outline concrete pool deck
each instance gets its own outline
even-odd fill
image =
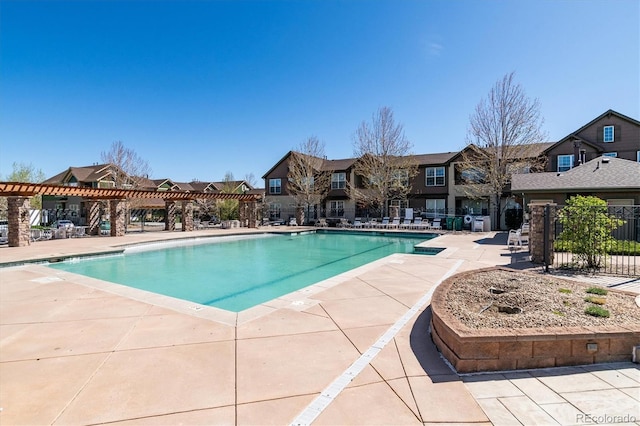
[[[426,243],[430,246],[447,248],[436,256],[416,255],[394,255],[300,294],[284,297],[240,314],[192,309],[194,304],[180,304],[148,294],[120,294],[109,284],[35,264],[0,269],[0,424],[284,424],[313,422],[319,424],[585,424],[591,416],[625,416],[633,424],[640,422],[640,371],[637,364],[628,363],[463,376],[456,375],[442,360],[428,338],[428,293],[448,274],[498,265],[531,269],[524,252],[506,249],[504,233],[448,233]],[[246,229],[192,231],[188,233],[160,232],[37,242],[23,248],[0,247],[0,263],[115,251],[124,245],[178,238],[246,233]]]

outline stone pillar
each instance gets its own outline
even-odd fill
[[[546,205],[536,204],[530,204],[529,208],[531,212],[530,217],[530,224],[529,245],[531,256],[531,262],[539,264],[543,264],[545,260],[544,258],[545,248],[545,215]],[[554,225],[556,208],[557,204],[550,204],[550,216],[547,222],[550,225],[547,230],[547,239],[549,255],[548,264],[553,264],[554,256]]]
[[[175,217],[176,213],[176,208],[175,201],[165,200],[165,231],[175,231],[176,225],[176,221]]]
[[[111,236],[125,236],[125,223],[126,219],[125,215],[126,209],[126,200],[109,200],[110,212],[110,216]]]
[[[101,208],[102,202],[98,200],[91,200],[86,202],[87,210],[87,229],[86,233],[89,235],[99,235],[100,231],[99,227],[101,218]]]
[[[182,231],[194,231],[193,209],[193,205],[192,201],[182,201]]]
[[[255,201],[251,201],[251,202],[246,203],[247,207],[247,213],[248,227],[251,228],[257,228],[257,205]]]
[[[30,208],[30,197],[16,196],[8,196],[8,243],[9,247],[15,247],[30,246],[30,216],[29,212]]]
[[[251,225],[247,223],[247,219],[248,207],[247,202],[243,201],[239,201],[238,204],[238,209],[240,226],[243,227],[247,227]]]

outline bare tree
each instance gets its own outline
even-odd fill
[[[245,182],[250,186],[254,188],[256,188],[255,187],[257,183],[257,179],[254,174],[255,173],[247,173],[244,178]]]
[[[146,181],[151,173],[151,169],[147,161],[142,159],[135,151],[129,148],[125,147],[121,141],[115,141],[108,152],[101,152],[101,159],[103,163],[112,165],[111,172],[116,188],[139,188],[144,181]]]
[[[406,200],[407,196],[411,190],[411,180],[417,173],[418,166],[411,154],[412,145],[404,134],[403,126],[395,122],[392,110],[388,107],[382,107],[372,117],[371,123],[362,122],[354,137],[354,155],[357,159],[354,165],[354,172],[361,181],[354,184],[349,182],[347,186],[347,193],[361,205],[381,207],[384,215],[387,215],[389,200]]]
[[[297,151],[291,151],[288,166],[288,184],[287,188],[290,195],[294,198],[296,207],[296,219],[300,224],[304,223],[304,209],[309,208],[321,204],[326,197],[331,188],[331,179],[332,171],[326,167],[324,144],[316,136],[311,136],[301,143]]]
[[[125,147],[121,140],[113,142],[109,151],[101,152],[101,161],[106,164],[110,164],[110,172],[116,188],[133,189],[142,187],[143,183],[147,181],[151,173],[151,169],[147,161],[142,159],[135,151],[129,148]],[[128,199],[128,208],[129,212],[126,216],[130,217],[131,209],[142,208],[144,203],[143,199]]]
[[[501,199],[506,186],[510,183],[512,174],[538,169],[544,166],[544,159],[541,155],[540,143],[547,137],[541,129],[543,122],[540,111],[540,102],[536,99],[532,100],[527,97],[523,88],[514,81],[514,72],[507,74],[492,87],[487,98],[480,101],[470,119],[470,126],[467,136],[468,146],[462,151],[461,160],[457,166],[463,192],[469,198],[488,198],[495,213],[495,229],[499,229],[501,217]]]

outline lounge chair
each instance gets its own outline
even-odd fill
[[[441,224],[441,219],[439,218],[435,218],[430,226],[430,229],[440,230],[442,229]]]
[[[419,216],[415,218],[412,225],[411,226],[412,229],[420,229],[424,228],[423,223],[422,217]]]
[[[295,217],[292,217],[291,219],[290,217],[289,224],[287,225],[292,226],[298,226],[298,225],[297,221]]]
[[[386,228],[389,226],[389,222],[390,218],[388,217],[383,217],[382,222],[376,225],[377,228]]]
[[[377,220],[376,218],[372,218],[368,223],[367,221],[367,228],[376,228],[378,224]]]
[[[404,218],[402,222],[399,227],[403,229],[410,229],[412,226],[412,219],[408,218]]]
[[[390,228],[395,228],[395,229],[399,228],[400,224],[400,218],[398,217],[394,217],[391,223],[389,223],[387,227]]]
[[[355,218],[355,219],[352,226],[354,228],[361,228],[363,227],[363,223],[361,222],[361,218]]]

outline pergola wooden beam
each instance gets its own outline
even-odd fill
[[[254,194],[234,194],[190,191],[162,191],[131,189],[95,188],[30,183],[12,182],[0,182],[0,196],[25,196],[44,195],[67,196],[76,196],[85,198],[102,199],[158,199],[176,201],[184,201],[200,199],[251,201],[256,201],[260,199],[260,195]]]

